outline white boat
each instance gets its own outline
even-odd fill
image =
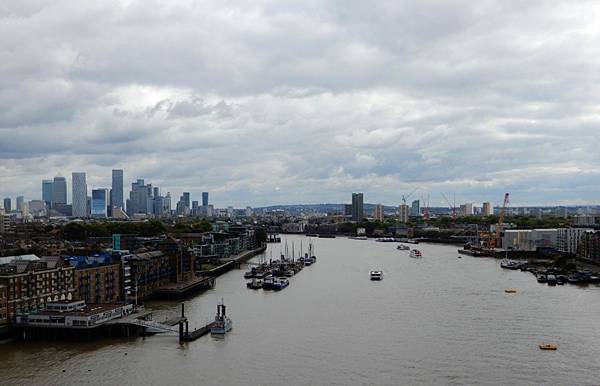
[[[369,239],[365,236],[352,236],[348,238],[351,238],[349,239],[358,240],[367,240]]]
[[[226,306],[222,303],[217,305],[217,313],[214,321],[211,326],[210,331],[211,334],[220,335],[224,334],[232,329],[232,321],[226,314]]]
[[[383,272],[378,270],[376,271],[370,271],[370,279],[373,280],[379,281],[383,279]]]
[[[418,250],[416,249],[412,249],[410,253],[410,257],[415,258],[420,258],[422,257],[422,253]]]

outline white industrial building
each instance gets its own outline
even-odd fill
[[[502,246],[504,249],[524,251],[535,251],[539,248],[557,248],[557,239],[558,229],[506,229],[502,238]]]

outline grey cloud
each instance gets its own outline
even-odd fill
[[[26,1],[0,5],[0,36],[10,37],[0,41],[0,187],[4,195],[24,194],[30,199],[39,197],[39,181],[58,172],[68,176],[75,169],[88,171],[90,185],[107,185],[111,166],[125,168],[128,181],[141,176],[175,194],[188,189],[194,194],[206,189],[214,192],[219,204],[253,205],[290,202],[347,201],[348,192],[364,188],[368,201],[398,204],[402,193],[418,186],[421,192],[455,191],[460,199],[500,201],[505,190],[513,191],[516,203],[595,202],[594,183],[598,181],[598,126],[600,45],[596,25],[600,7],[596,2],[565,3],[548,1],[381,1],[375,5],[358,0],[293,2],[166,2],[152,1],[112,2]]]

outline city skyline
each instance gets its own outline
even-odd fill
[[[392,2],[375,8],[359,3],[300,4],[298,12],[286,14],[276,3],[234,3],[199,8],[186,3],[157,6],[135,2],[105,3],[7,4],[3,19],[7,36],[0,48],[10,53],[2,69],[0,127],[4,139],[0,144],[0,178],[3,196],[37,198],[40,180],[50,175],[87,171],[89,187],[111,187],[110,169],[122,164],[127,170],[126,182],[143,177],[177,196],[185,190],[196,196],[206,190],[215,193],[216,205],[262,205],[293,203],[342,202],[348,192],[361,191],[376,201],[391,203],[415,188],[431,194],[431,206],[444,204],[437,192],[456,193],[458,201],[501,202],[504,192],[510,192],[515,205],[594,204],[600,202],[597,186],[600,176],[597,128],[600,93],[594,89],[600,59],[593,48],[600,37],[596,24],[599,4],[528,2],[517,7],[505,2],[464,3]],[[413,15],[425,15],[434,8],[435,14],[415,25]],[[190,41],[197,41],[204,50],[189,50]],[[99,22],[104,28],[85,28]],[[164,61],[165,51],[175,60]]]

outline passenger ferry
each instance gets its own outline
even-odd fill
[[[415,258],[421,258],[422,256],[422,252],[416,249],[412,249],[410,253],[410,257]]]
[[[381,271],[370,271],[370,279],[372,280],[379,281],[383,279],[383,272]]]

